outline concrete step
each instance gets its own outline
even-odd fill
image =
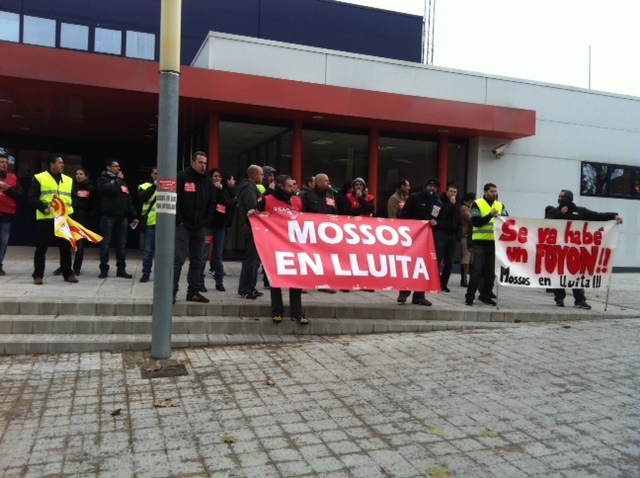
[[[268,317],[257,320],[245,319],[231,320],[219,317],[195,321],[187,317],[173,318],[172,348],[207,346],[283,343],[289,343],[324,335],[343,335],[410,332],[419,333],[446,330],[462,330],[511,327],[518,325],[506,323],[487,323],[456,321],[437,321],[413,320],[409,321],[314,319],[307,327],[288,320],[276,325]],[[33,317],[13,322],[0,320],[0,324],[12,324],[12,333],[0,332],[0,355],[106,351],[150,350],[151,341],[151,318],[118,318],[96,321],[91,325],[88,320],[59,317],[55,319]]]
[[[305,317],[311,318],[321,318],[393,320],[442,320],[496,322],[570,320],[574,317],[600,319],[598,318],[618,319],[638,315],[632,311],[607,312],[585,311],[570,307],[562,308],[540,308],[540,311],[527,309],[499,308],[482,305],[471,307],[463,305],[440,307],[425,307],[391,302],[382,304],[354,303],[350,304],[338,303],[333,304],[309,303],[304,306]],[[89,320],[118,317],[137,318],[149,317],[154,313],[150,299],[130,299],[125,301],[65,298],[58,300],[43,299],[39,300],[27,299],[0,299],[0,314],[17,318],[33,316],[56,317],[80,317]],[[222,317],[228,318],[241,317],[270,317],[271,313],[269,302],[265,299],[254,301],[236,299],[228,302],[214,302],[206,304],[180,301],[173,306],[173,317],[207,318]],[[286,306],[284,317],[290,316]]]

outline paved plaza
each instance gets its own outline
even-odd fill
[[[229,478],[306,477],[561,477],[640,477],[640,372],[640,319],[625,319],[513,324],[505,328],[418,333],[298,337],[296,343],[176,349],[170,361],[154,362],[146,352],[95,352],[80,354],[17,355],[0,357],[0,477],[225,477]],[[142,379],[142,374],[183,364],[188,376]]]

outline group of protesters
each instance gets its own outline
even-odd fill
[[[149,179],[138,187],[138,195],[142,208],[137,211],[118,159],[108,159],[95,183],[90,180],[88,171],[82,167],[77,167],[74,179],[65,174],[65,162],[61,155],[54,154],[49,157],[47,169],[35,175],[26,196],[28,204],[36,213],[36,245],[34,255],[33,284],[43,285],[48,246],[55,244],[59,250],[60,264],[52,275],[62,275],[65,282],[77,283],[82,270],[85,242],[89,240],[100,244],[99,279],[107,279],[110,271],[109,254],[112,245],[116,254],[116,277],[130,279],[134,276],[126,270],[126,245],[129,229],[140,228],[144,234],[143,268],[140,283],[149,282],[155,248],[157,168],[152,166]],[[192,157],[190,166],[177,175],[176,249],[174,264],[174,302],[181,270],[187,255],[190,259],[187,296],[188,301],[209,302],[200,292],[204,291],[204,259],[210,257],[210,272],[216,281],[216,288],[223,291],[222,250],[225,232],[230,224],[233,213],[235,180],[232,175],[224,177],[218,168],[207,173],[207,156],[198,151]],[[15,174],[8,170],[9,161],[16,162],[4,149],[0,148],[0,275],[7,274],[2,267],[18,202],[23,197],[24,192]],[[210,253],[208,248],[212,243],[216,245]]]
[[[177,189],[173,300],[177,298],[179,280],[184,262],[189,258],[187,301],[206,303],[205,271],[207,262],[217,291],[225,291],[222,257],[227,230],[237,210],[244,242],[244,254],[237,292],[242,299],[256,299],[264,294],[256,289],[261,261],[251,225],[251,216],[264,211],[271,213],[308,213],[376,217],[375,201],[362,177],[346,181],[341,189],[333,188],[327,174],[320,173],[308,178],[302,188],[298,188],[297,180],[269,166],[250,165],[246,177],[236,188],[235,178],[217,168],[207,171],[207,155],[200,150],[192,156],[190,165],[177,175]],[[150,280],[155,247],[157,167],[151,168],[150,179],[139,186],[138,197],[143,208],[136,210],[119,162],[112,159],[106,161],[105,168],[94,185],[86,169],[77,167],[74,180],[64,174],[64,159],[59,155],[51,155],[47,170],[35,175],[27,195],[28,202],[35,209],[37,222],[33,280],[37,286],[43,283],[47,247],[54,241],[60,252],[60,267],[53,272],[67,282],[76,283],[81,272],[85,241],[95,237],[90,228],[99,217],[100,267],[99,279],[107,279],[109,272],[109,251],[112,244],[116,251],[116,277],[132,279],[126,268],[126,242],[128,230],[139,226],[144,235],[143,271],[139,282],[146,283]],[[449,182],[442,193],[439,179],[431,177],[420,191],[412,193],[409,180],[401,178],[387,203],[387,218],[427,221],[431,225],[440,277],[441,291],[447,293],[456,250],[460,243],[460,286],[466,287],[465,304],[472,307],[478,291],[481,303],[494,306],[495,254],[494,221],[497,216],[508,216],[507,210],[498,199],[497,185],[487,182],[479,199],[471,191],[459,197],[456,185]],[[17,203],[24,194],[15,174],[8,172],[10,156],[0,147],[0,275],[6,275],[2,266]],[[558,207],[548,206],[544,216],[551,219],[610,220],[623,221],[617,213],[597,213],[574,205],[571,190],[561,190]],[[305,290],[293,288],[289,292],[291,319],[302,325],[310,323],[303,313],[301,297]],[[278,287],[270,287],[273,322],[280,323],[284,312],[282,292]],[[583,290],[573,288],[576,307],[589,309]],[[413,291],[412,304],[430,306],[424,291]],[[553,290],[556,304],[563,307],[566,294],[563,289]],[[61,216],[66,220],[62,225],[79,234],[64,237],[59,232]],[[405,304],[412,291],[401,290],[396,301]],[[322,292],[337,293],[333,288],[317,288]],[[77,251],[72,262],[72,244]],[[269,279],[265,273],[264,284],[268,287]]]

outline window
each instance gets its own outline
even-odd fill
[[[20,42],[20,16],[17,14],[6,12],[0,11],[0,40],[7,41],[16,42]]]
[[[361,177],[366,180],[368,176],[368,166],[369,140],[368,131],[350,131],[345,129],[321,128],[317,125],[311,126],[305,125],[303,131],[303,151],[302,178],[322,173],[327,174],[333,187],[339,189],[357,177]]]
[[[89,44],[89,29],[87,26],[77,25],[66,23],[61,23],[60,42],[60,47],[79,50],[88,50]]]
[[[127,57],[151,60],[155,59],[155,35],[151,34],[132,31],[126,31],[126,55]]]
[[[96,52],[113,54],[118,55],[122,54],[122,31],[100,28],[95,28],[95,38],[94,51]]]
[[[436,175],[438,158],[438,138],[419,137],[381,132],[379,140],[378,187],[378,196],[376,200],[376,215],[387,216],[386,208],[389,197],[394,194],[399,180],[408,179],[413,192],[420,191],[424,186],[427,179]]]
[[[56,21],[49,19],[28,16],[24,16],[24,23],[23,42],[26,44],[30,44],[51,47],[56,47]]]
[[[636,199],[640,199],[640,168],[628,166],[589,162],[583,162],[581,176],[581,195],[590,196],[612,197]]]

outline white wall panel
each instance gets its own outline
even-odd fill
[[[640,132],[640,98],[627,98],[616,95],[553,85],[542,85],[518,81],[509,81],[502,79],[489,79],[487,85],[487,103],[495,105],[535,110],[537,119],[596,126]]]
[[[209,64],[208,68],[213,69],[276,78],[294,80],[320,84],[325,83],[326,55],[318,51],[278,45],[276,42],[239,41],[229,38],[214,36],[208,36],[212,53],[209,58]],[[199,55],[194,61],[200,62]]]
[[[536,136],[520,139],[509,144],[508,152],[560,159],[586,161],[593,161],[634,165],[640,165],[640,134],[627,130],[606,129],[598,127],[538,120],[536,124]]]
[[[327,83],[332,85],[407,95],[483,104],[486,102],[486,78],[479,76],[457,74],[420,65],[382,60],[376,60],[335,55],[327,55]]]

